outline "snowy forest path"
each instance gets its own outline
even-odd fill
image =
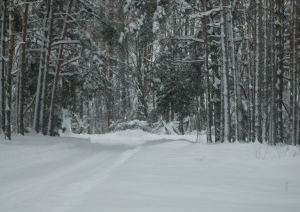
[[[51,211],[56,212],[67,212],[71,210],[82,202],[84,195],[95,187],[100,185],[113,174],[114,170],[116,169],[124,163],[142,148],[141,146],[134,147],[136,148],[126,150],[121,153],[108,165],[106,167],[100,166],[92,170],[87,174],[85,178],[82,179],[67,186],[67,188],[61,188],[62,191],[58,193],[60,193],[62,198],[66,200],[63,205],[61,205]]]
[[[41,141],[39,151],[30,147],[33,144],[29,143],[18,150],[10,151],[8,148],[0,158],[0,180],[2,183],[0,190],[0,211],[8,211],[13,207],[17,205],[22,206],[22,211],[26,211],[26,205],[32,201],[37,208],[44,208],[46,211],[48,206],[39,204],[44,204],[43,197],[51,198],[51,200],[45,202],[63,202],[63,204],[57,204],[57,208],[51,207],[53,211],[63,212],[68,211],[82,199],[84,195],[96,186],[102,184],[114,171],[142,148],[142,146],[109,145],[93,144],[82,139],[64,138],[64,142],[59,143],[53,142],[48,144],[44,141]]]
[[[300,147],[288,146],[271,146],[263,144],[222,144],[206,145],[195,143],[195,137],[185,136],[159,135],[133,130],[100,135],[74,135],[82,138],[52,137],[36,135],[14,136],[15,140],[10,141],[0,140],[0,212],[123,212],[127,211],[134,212],[199,212],[199,209],[208,212],[228,211],[233,212],[247,211],[268,212],[299,212],[300,182]]]

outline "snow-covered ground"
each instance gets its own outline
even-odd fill
[[[16,135],[13,141],[0,140],[0,212],[135,212],[240,212],[300,212],[300,147],[286,146],[271,147],[266,145],[252,144],[219,144],[211,145],[195,143],[195,136],[173,136],[154,135],[136,130],[104,135],[65,137],[44,137],[39,135],[22,137]]]

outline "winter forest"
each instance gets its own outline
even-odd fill
[[[0,212],[220,212],[299,212],[300,202],[300,0],[0,0]]]
[[[1,24],[0,67],[0,103],[1,130],[6,139],[11,140],[11,133],[23,134],[31,131],[48,135],[57,135],[65,119],[71,120],[73,132],[80,133],[98,134],[127,128],[127,123],[133,120],[145,123],[145,129],[152,131],[162,128],[169,123],[174,123],[171,128],[179,135],[195,130],[206,133],[208,143],[235,142],[265,142],[272,145],[283,143],[296,145],[300,143],[300,14],[299,0],[122,0],[1,0],[0,7]]]

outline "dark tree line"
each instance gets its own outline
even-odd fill
[[[74,0],[63,1],[57,0],[4,0],[0,2],[1,11],[0,77],[1,107],[1,128],[7,139],[11,139],[11,132],[17,132],[24,135],[25,131],[32,130],[45,135],[55,135],[61,126],[63,110],[73,118],[73,130],[78,132],[101,133],[113,130],[115,124],[135,119],[146,120],[152,126],[162,125],[169,122],[175,122],[178,126],[178,133],[184,133],[190,130],[202,130],[207,132],[207,142],[259,141],[274,145],[280,142],[295,144],[300,142],[300,101],[299,97],[300,37],[299,3],[295,0],[206,0],[202,1],[198,0]]]

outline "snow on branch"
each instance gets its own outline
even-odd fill
[[[8,62],[8,58],[4,57],[2,56],[4,55],[0,55],[1,59],[2,60],[3,60],[7,63]]]
[[[59,40],[61,41],[54,42],[53,41],[52,46],[63,44],[80,44],[80,41],[78,40]]]
[[[79,73],[75,72],[73,73],[69,72],[66,72],[58,74],[61,76],[72,76]],[[55,72],[54,71],[50,71],[49,74],[50,75],[55,75]]]
[[[215,12],[219,12],[220,10],[219,6],[218,8],[214,8],[210,10],[203,12],[195,8],[192,8],[198,11],[198,13],[190,15],[190,18],[201,18],[209,16],[213,13]]]
[[[86,8],[92,10],[90,11],[95,11],[95,8],[98,8],[98,6],[92,2],[87,0],[79,0],[80,3],[86,7]]]
[[[62,66],[68,65],[67,64],[75,61],[81,58],[78,56],[76,57],[75,57],[63,63]]]
[[[26,4],[32,4],[43,3],[43,1],[39,1],[39,0],[38,1],[32,0],[27,0],[29,1],[21,2],[17,3],[17,6],[22,6]]]
[[[179,36],[172,39],[179,40],[188,40],[197,42],[204,43],[204,40],[202,39],[197,38],[190,36]]]

